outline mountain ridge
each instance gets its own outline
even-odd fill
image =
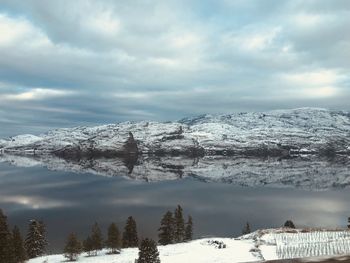
[[[139,155],[174,156],[188,156],[192,157],[241,155],[246,156],[279,156],[283,157],[292,155],[311,154],[326,156],[337,154],[350,154],[350,113],[343,111],[335,111],[313,108],[298,108],[298,109],[211,115],[207,114],[194,117],[185,118],[175,122],[150,122],[146,121],[134,122],[126,122],[90,127],[81,126],[81,127],[55,129],[39,136],[31,135],[21,135],[0,140],[0,152],[13,154],[38,155],[52,154],[65,158],[98,157],[118,157],[133,154]]]

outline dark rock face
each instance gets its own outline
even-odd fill
[[[135,140],[133,135],[130,131],[129,133],[129,137],[124,146],[124,154],[131,155],[138,155],[139,153],[139,152],[136,140]]]

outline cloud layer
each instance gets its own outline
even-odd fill
[[[173,120],[184,116],[206,113],[263,110],[309,106],[343,109],[349,109],[350,90],[350,34],[346,34],[350,26],[350,2],[346,0],[274,1],[242,0],[230,1],[145,1],[76,1],[0,0],[0,136],[28,132],[38,133],[54,127],[144,119],[159,120]]]

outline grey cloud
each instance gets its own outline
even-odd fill
[[[20,132],[40,132],[60,126],[89,125],[116,121],[150,119],[157,120],[174,120],[185,116],[206,113],[260,110],[308,106],[348,109],[347,100],[350,96],[349,64],[350,37],[345,33],[350,24],[350,5],[348,1],[254,1],[137,1],[130,3],[110,1],[32,1],[1,0],[0,17],[13,30],[4,35],[11,44],[0,42],[0,124],[2,128],[0,137]],[[8,101],[13,95],[32,91],[39,88],[75,92],[64,97],[56,96],[27,101]],[[320,77],[323,72],[332,72],[331,79],[320,80],[312,86],[302,73],[309,73]],[[337,90],[337,94],[317,94],[321,88]],[[298,82],[289,82],[285,76],[297,77]],[[299,91],[299,96],[289,96],[292,89]]]

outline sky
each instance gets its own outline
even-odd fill
[[[207,113],[226,113],[244,111],[263,111],[284,108],[317,107],[349,111],[350,91],[350,1],[344,0],[186,0],[81,1],[59,0],[46,1],[34,0],[0,0],[0,137],[26,133],[38,134],[53,128],[112,123],[123,121],[154,120],[159,121],[176,120],[184,117]]]

